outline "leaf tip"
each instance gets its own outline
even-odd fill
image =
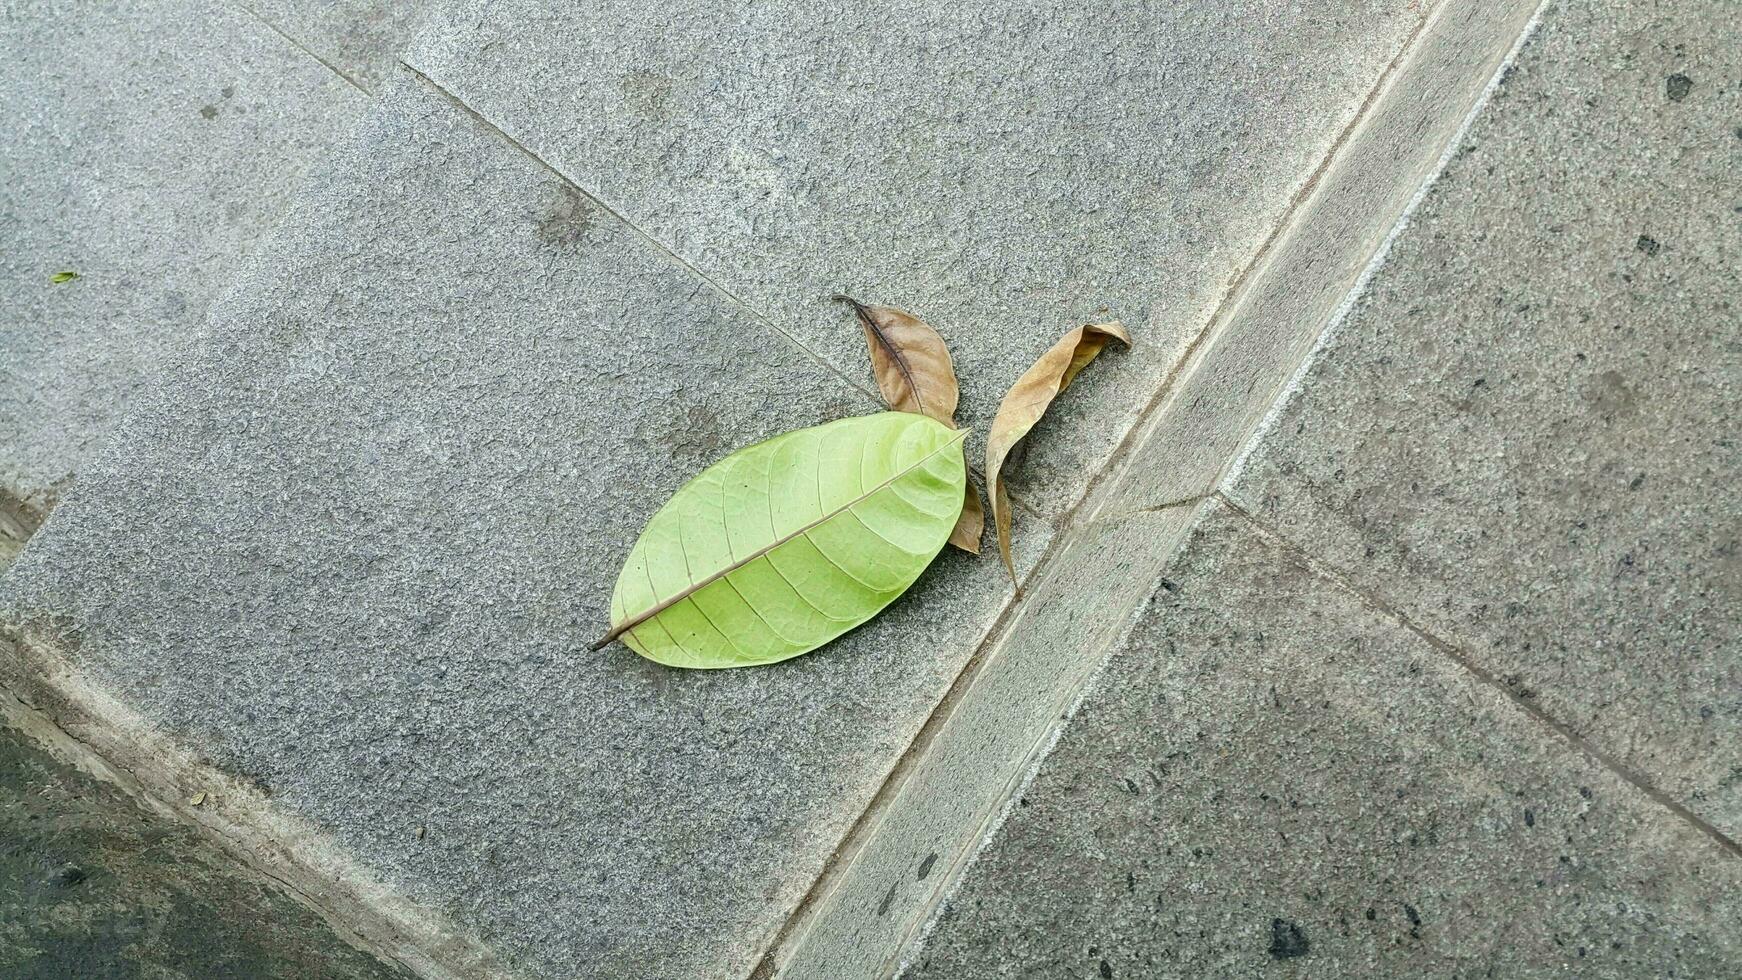
[[[1115,338],[1121,341],[1124,345],[1129,346],[1133,343],[1131,336],[1121,320],[1114,320],[1101,323],[1088,325],[1096,331]]]

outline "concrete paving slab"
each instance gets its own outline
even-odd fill
[[[858,329],[828,297],[839,291],[921,312],[949,339],[963,386],[963,421],[984,431],[1007,384],[1071,325],[1118,316],[1135,332],[1138,345],[1099,362],[1056,407],[1012,481],[1021,497],[1047,515],[1068,509],[1285,212],[1429,7],[1397,0],[1185,4],[1024,2],[987,7],[932,0],[883,3],[783,2],[741,7],[695,0],[663,5],[479,1],[423,34],[406,60],[854,379],[868,381]]]
[[[262,879],[242,871],[185,825],[152,812],[108,782],[83,771],[31,740],[20,730],[0,724],[0,972],[12,980],[66,980],[72,978],[179,980],[308,980],[411,980],[413,974],[350,946],[312,912]],[[0,702],[0,722],[18,718]]]
[[[1412,46],[1388,71],[1375,96],[1279,232],[1256,261],[1252,273],[1231,291],[1225,307],[1176,371],[1080,510],[1087,521],[1209,494],[1263,422],[1352,291],[1358,291],[1378,254],[1453,153],[1491,85],[1498,81],[1540,5],[1539,0],[1448,0],[1437,5]]]
[[[691,474],[730,449],[794,428],[877,406],[423,81],[406,76],[309,181],[302,200],[214,316],[212,337],[136,411],[75,495],[8,574],[1,616],[19,647],[0,678],[113,754],[139,756],[126,726],[91,718],[89,690],[106,692],[225,775],[232,823],[291,814],[421,906],[392,923],[415,933],[422,913],[476,935],[498,960],[465,967],[487,975],[683,977],[746,976],[1006,602],[1009,587],[995,562],[951,554],[880,618],[817,654],[753,671],[683,672],[647,664],[620,647],[589,655],[618,567],[645,518]],[[136,758],[140,771],[163,771],[163,759]]]
[[[1742,403],[1742,349],[1737,336],[1742,230],[1736,219],[1742,60],[1727,38],[1736,10],[1722,1],[1668,5],[1569,5],[1552,8],[1467,140],[1234,480],[1229,494],[1262,520],[1445,637],[1556,718],[1733,837],[1742,834],[1742,577],[1737,406]]]
[[[1742,908],[1742,860],[1541,725],[1501,690],[1478,682],[1418,633],[1297,560],[1299,556],[1224,507],[1201,523],[1126,645],[1114,658],[945,911],[909,976],[972,980],[983,977],[1464,976],[1722,976],[1742,959],[1734,923]]]
[[[236,257],[282,214],[308,161],[334,130],[348,126],[367,102],[360,92],[240,9],[172,0],[40,2],[7,5],[0,43],[0,241],[0,457],[0,565],[12,554],[100,445],[113,422],[172,354],[200,330],[209,301],[227,285]]]

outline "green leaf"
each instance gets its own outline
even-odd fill
[[[55,273],[51,278],[51,282],[55,284],[61,284],[81,278],[80,274],[75,271],[68,270]]]
[[[790,432],[731,454],[687,483],[652,517],[628,556],[611,600],[611,631],[594,648],[618,638],[643,657],[672,667],[719,668],[771,663],[807,653],[867,621],[910,587],[949,539],[963,505],[966,475],[959,431],[921,414],[887,412]]]

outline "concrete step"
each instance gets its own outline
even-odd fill
[[[1335,316],[1328,336],[1215,493],[1191,508],[1190,532],[1127,637],[936,916],[927,942],[908,953],[909,977],[1092,976],[1721,976],[1742,960],[1733,924],[1742,908],[1741,714],[1728,694],[1742,687],[1734,493],[1742,467],[1727,438],[1741,372],[1730,322],[1739,291],[1734,190],[1739,102],[1728,3],[1550,6],[1436,180]]]
[[[0,174],[0,235],[7,243],[0,265],[0,517],[0,566],[10,559],[97,450],[140,390],[202,330],[210,301],[228,286],[239,257],[284,213],[304,168],[332,134],[350,126],[368,103],[364,92],[313,56],[301,38],[342,58],[352,79],[374,78],[402,44],[421,4],[330,4],[281,0],[256,13],[237,5],[158,0],[125,4],[79,2],[9,4],[0,40]],[[56,283],[62,272],[77,272],[80,278]]]

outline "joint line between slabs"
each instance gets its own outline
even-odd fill
[[[1500,695],[1534,721],[1604,769],[1635,788],[1652,801],[1708,837],[1733,858],[1742,859],[1742,844],[1660,789],[1647,778],[1591,743],[1568,725],[1532,701],[1517,694],[1490,671],[1478,664],[1458,646],[1421,626],[1385,598],[1357,585],[1337,568],[1317,558],[1218,490],[1214,495],[1220,503],[1263,537],[1311,572],[1327,578],[1368,607],[1400,625],[1456,665],[1480,685]]]

